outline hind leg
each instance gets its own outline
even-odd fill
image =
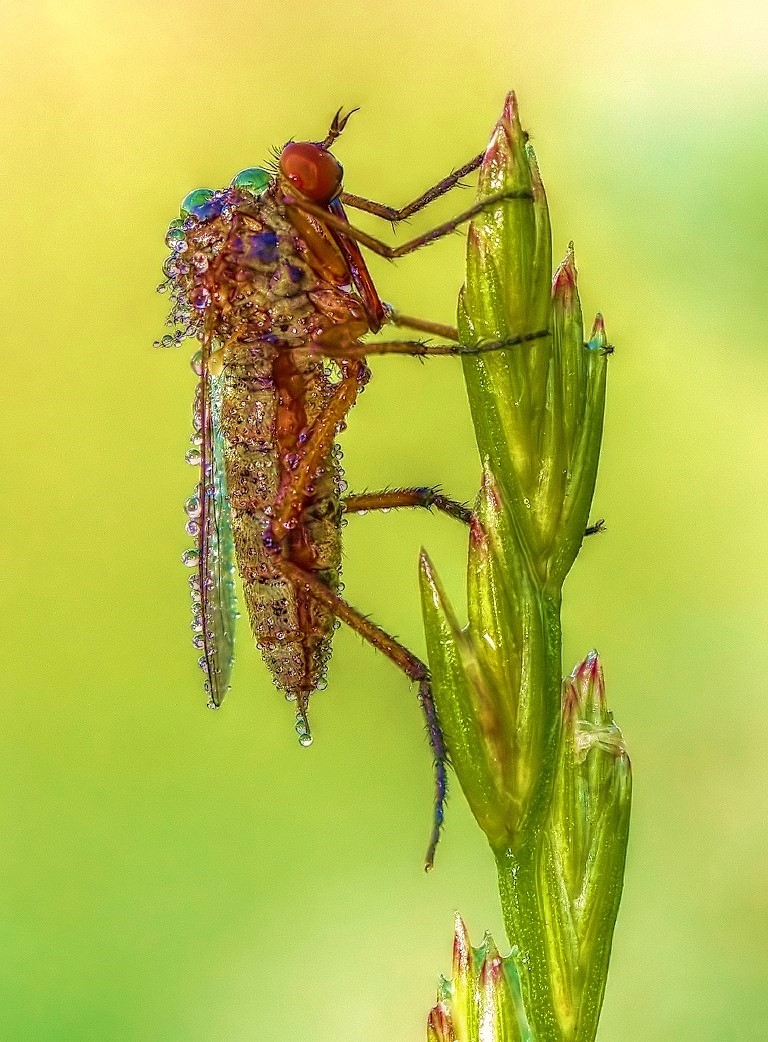
[[[428,666],[392,637],[341,598],[317,577],[284,558],[277,558],[274,565],[291,583],[304,590],[325,606],[338,618],[384,654],[412,680],[419,684],[418,697],[424,714],[429,741],[433,752],[435,776],[435,796],[433,826],[425,861],[425,867],[428,871],[432,866],[443,822],[447,785],[446,754],[442,732],[439,725],[432,695]]]

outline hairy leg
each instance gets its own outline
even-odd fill
[[[532,198],[532,192],[524,190],[505,190],[489,196],[450,220],[445,222],[405,243],[395,247],[391,246],[361,230],[353,227],[341,217],[305,199],[292,198],[285,200],[288,210],[294,209],[310,214],[328,227],[365,246],[375,253],[388,259],[396,259],[410,253],[451,233],[461,225],[482,213],[507,201]]]
[[[410,507],[418,507],[428,509],[434,508],[463,523],[469,524],[472,518],[472,512],[466,505],[443,495],[437,487],[413,487],[362,493],[347,496],[342,503],[346,513],[361,513],[376,510],[386,510]]]
[[[415,655],[341,598],[317,577],[284,558],[275,558],[275,566],[294,585],[305,590],[326,607],[337,617],[384,654],[412,680],[419,684],[418,696],[425,718],[427,732],[434,759],[435,779],[435,797],[433,826],[425,861],[425,867],[428,871],[433,865],[435,852],[443,823],[447,785],[446,751],[433,700],[428,667]]]
[[[340,197],[342,204],[366,212],[395,223],[405,220],[453,188],[460,184],[461,178],[478,168],[482,161],[484,153],[480,153],[468,162],[432,186],[410,203],[398,209],[345,192]]]

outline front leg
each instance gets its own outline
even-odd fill
[[[393,260],[410,253],[451,233],[464,223],[504,202],[517,199],[532,199],[531,190],[506,189],[489,196],[450,220],[397,247],[393,247],[359,229],[353,227],[345,219],[306,199],[292,196],[286,198],[285,202],[288,210],[297,210],[311,215],[324,225],[365,246],[378,255]]]
[[[340,200],[345,205],[366,212],[395,223],[405,220],[453,188],[460,184],[461,178],[479,168],[485,153],[480,153],[468,162],[432,186],[410,203],[398,209],[345,192],[341,193]]]

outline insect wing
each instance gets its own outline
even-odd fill
[[[206,677],[205,686],[209,696],[209,706],[216,709],[220,706],[229,687],[234,658],[234,641],[237,612],[235,588],[235,555],[224,461],[224,442],[221,430],[221,406],[222,378],[203,370],[199,386],[195,410],[196,426],[201,437],[199,513],[197,533],[197,574],[193,578],[193,612],[196,644],[202,651],[199,663]]]

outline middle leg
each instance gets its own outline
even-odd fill
[[[407,507],[434,508],[463,523],[468,524],[472,521],[472,511],[465,505],[442,494],[438,487],[413,487],[356,494],[347,496],[342,503],[346,513],[362,513],[375,510],[385,511]]]
[[[539,330],[534,332],[509,337],[494,341],[486,341],[468,345],[459,343],[435,344],[418,340],[373,341],[348,343],[341,345],[316,340],[307,345],[306,349],[312,353],[337,360],[342,358],[361,359],[371,355],[396,354],[422,357],[475,355],[500,350],[550,336],[549,330]]]
[[[343,501],[343,507],[346,513],[363,513],[375,510],[385,511],[406,507],[434,508],[459,521],[469,525],[475,516],[466,505],[443,495],[437,487],[414,487],[349,495]],[[585,538],[605,531],[605,520],[600,518],[585,529]]]

